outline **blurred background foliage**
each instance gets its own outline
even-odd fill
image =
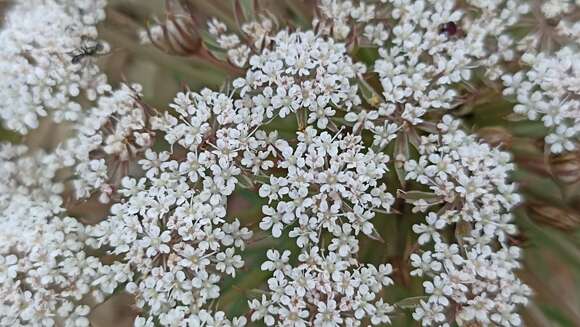
[[[478,77],[469,85],[464,85],[462,105],[451,113],[463,119],[466,127],[489,142],[513,153],[518,168],[514,176],[526,201],[516,211],[516,222],[520,228],[520,235],[511,241],[523,247],[525,256],[520,273],[521,278],[533,288],[535,294],[531,303],[523,312],[526,326],[580,326],[580,154],[574,153],[556,157],[547,155],[542,142],[545,131],[541,123],[515,119],[511,114],[513,104],[502,98],[500,86]],[[236,76],[197,58],[172,56],[151,45],[141,45],[139,34],[150,23],[164,19],[166,3],[162,0],[109,0],[107,20],[100,28],[101,37],[111,44],[112,52],[98,60],[112,83],[135,82],[143,84],[144,101],[162,112],[178,91],[187,88],[197,90],[202,88],[223,89]],[[409,227],[421,218],[405,210],[402,215],[379,215],[375,220],[375,225],[382,235],[383,242],[367,239],[361,241],[360,261],[374,263],[391,262],[395,269],[395,286],[386,289],[388,299],[402,307],[412,307],[418,300],[417,295],[421,294],[421,280],[409,276],[408,257],[415,241]],[[259,270],[268,248],[288,248],[287,244],[295,244],[282,237],[275,240],[258,231],[254,241],[245,253],[246,267],[236,278],[227,280],[222,289],[223,294],[216,306],[232,315],[238,315],[247,313],[247,299],[260,294],[255,292],[268,279],[268,274]],[[312,17],[314,0],[260,0],[261,5],[276,17],[279,25],[294,28],[308,28]],[[95,326],[131,326],[134,313],[129,296],[121,294],[110,299],[93,314],[92,321]],[[240,190],[230,201],[228,208],[230,217],[238,217],[245,226],[256,226],[261,218],[261,206],[265,202],[250,190]],[[25,139],[0,128],[0,140],[26,143],[35,148],[52,148],[67,134],[67,126],[56,127],[47,122]],[[191,0],[200,18],[217,17],[235,30],[236,22],[232,0]],[[104,217],[109,208],[89,202],[74,208],[72,214],[97,219]],[[416,326],[410,315],[411,309],[394,317],[393,326]],[[354,49],[353,57],[371,64],[377,53],[363,49]],[[297,127],[287,123],[271,125],[282,135],[292,136]],[[241,0],[244,10],[250,11],[253,0]],[[391,185],[398,185],[395,169],[391,169]]]

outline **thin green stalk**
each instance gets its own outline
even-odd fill
[[[195,80],[202,80],[211,86],[218,87],[224,82],[225,78],[224,74],[213,69],[206,69],[198,68],[179,57],[170,57],[159,50],[152,47],[140,44],[130,37],[109,28],[103,28],[101,34],[105,39],[110,41],[115,45],[131,51],[134,55],[151,61],[172,72],[188,76]],[[190,61],[199,61],[191,57]]]

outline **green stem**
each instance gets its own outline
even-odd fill
[[[218,88],[225,80],[225,75],[221,72],[211,69],[198,68],[188,63],[184,59],[177,57],[171,57],[152,47],[139,44],[136,40],[124,34],[109,28],[103,28],[101,35],[115,45],[131,51],[135,56],[149,60],[174,73],[185,75],[191,77],[194,81],[202,80],[207,84]],[[207,65],[207,63],[192,58],[191,61],[200,61],[198,64],[203,64]]]

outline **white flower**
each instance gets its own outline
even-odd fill
[[[430,212],[426,218],[427,225],[425,224],[419,224],[413,225],[413,231],[420,235],[418,241],[420,245],[426,244],[429,240],[433,239],[437,244],[440,240],[440,234],[436,231],[443,228],[446,224],[444,220],[439,218],[434,212]]]
[[[217,262],[216,269],[232,276],[235,277],[235,271],[243,266],[243,261],[241,260],[241,256],[233,254],[235,253],[233,248],[226,248],[225,252],[221,252],[216,255]]]
[[[437,272],[441,270],[442,266],[440,262],[433,260],[432,252],[428,251],[419,256],[415,253],[411,254],[410,258],[411,260],[411,265],[418,269],[412,270],[411,275],[423,276],[423,274],[429,274],[433,272]]]
[[[290,254],[291,254],[289,250],[284,251],[281,256],[278,251],[274,250],[267,250],[267,257],[270,261],[266,261],[261,265],[261,269],[265,271],[273,271],[275,275],[282,274],[286,264],[288,263]]]
[[[154,256],[158,253],[169,253],[170,249],[166,243],[170,241],[171,239],[169,231],[164,231],[163,234],[158,226],[152,225],[149,229],[146,236],[145,235],[140,245],[146,250],[146,255],[150,257]]]
[[[315,318],[314,323],[320,326],[325,327],[331,327],[338,326],[344,321],[340,316],[339,311],[337,311],[337,304],[334,300],[330,300],[326,302],[319,302],[317,306],[318,313]]]
[[[427,294],[431,294],[428,301],[439,304],[445,307],[449,305],[449,301],[447,297],[451,295],[453,291],[451,287],[448,283],[445,277],[435,276],[433,282],[429,281],[424,282],[423,285]]]
[[[420,306],[416,308],[413,314],[413,318],[418,321],[421,321],[422,326],[433,326],[431,325],[439,326],[441,322],[445,321],[445,316],[443,312],[443,307],[439,305],[425,302],[421,300],[420,302]]]

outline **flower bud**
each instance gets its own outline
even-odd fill
[[[512,144],[512,135],[505,129],[501,127],[485,127],[478,130],[477,134],[486,142],[492,146],[501,146],[504,148],[511,148]]]
[[[563,208],[537,203],[528,205],[528,212],[533,219],[539,223],[563,230],[569,231],[579,227],[580,225],[580,215],[576,212]]]
[[[576,152],[555,156],[551,156],[549,162],[550,168],[554,177],[559,181],[566,184],[572,184],[580,180],[580,154]]]

